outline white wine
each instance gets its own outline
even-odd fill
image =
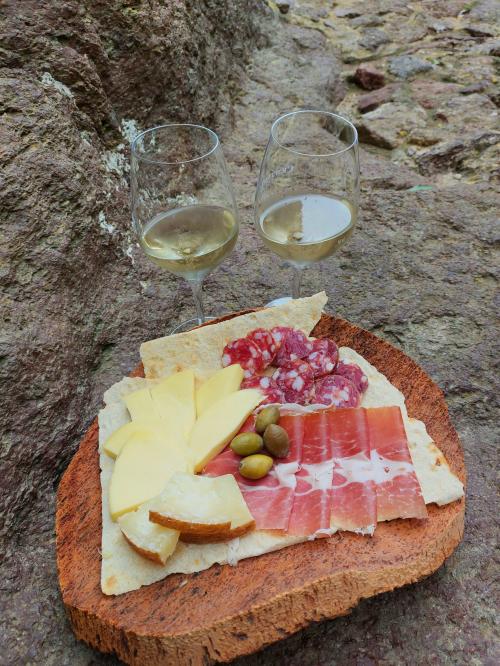
[[[189,279],[199,279],[205,276],[231,252],[236,243],[238,232],[238,225],[233,213],[224,207],[204,205],[192,205],[158,214],[145,225],[140,236],[140,243],[146,254],[156,263],[173,273]]]
[[[347,200],[320,194],[294,194],[274,202],[267,206],[259,216],[259,229],[264,242],[270,250],[297,266],[304,266],[323,259],[334,253],[351,235],[356,219],[356,208]]]

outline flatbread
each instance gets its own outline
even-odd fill
[[[292,300],[282,305],[250,313],[223,322],[187,332],[160,338],[143,343],[140,348],[140,352],[146,378],[161,378],[192,367],[198,380],[203,381],[220,368],[223,348],[228,342],[244,336],[251,331],[259,327],[270,329],[276,326],[290,326],[300,329],[308,336],[319,320],[327,299],[325,292],[321,292],[311,297]]]
[[[188,574],[204,570],[215,564],[236,564],[239,560],[277,550],[307,540],[307,537],[283,536],[272,532],[256,531],[237,539],[224,543],[201,545],[179,543],[174,555],[162,566],[148,561],[132,550],[125,540],[118,525],[111,520],[109,509],[109,484],[114,462],[102,451],[103,443],[110,434],[130,420],[122,400],[126,384],[121,381],[107,392],[108,398],[115,396],[116,400],[110,402],[99,414],[99,440],[102,494],[102,552],[101,587],[104,594],[115,595],[134,590],[162,579],[173,573]],[[429,437],[424,423],[408,417],[403,395],[382,373],[351,348],[343,347],[339,351],[340,360],[357,363],[369,377],[369,386],[362,400],[362,407],[400,406],[409,442],[409,448],[426,503],[446,504],[463,497],[463,486],[451,471],[443,455]],[[148,380],[139,379],[130,385],[130,392],[148,384]],[[262,325],[260,321],[252,326]]]

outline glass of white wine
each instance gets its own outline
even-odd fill
[[[233,249],[237,240],[239,228],[237,210],[230,178],[217,134],[208,128],[193,124],[169,124],[146,130],[135,137],[131,147],[131,194],[132,222],[142,248],[148,257],[159,266],[187,280],[191,286],[196,307],[196,319],[191,319],[176,327],[171,333],[188,330],[211,319],[204,314],[202,298],[202,285],[205,278]]]
[[[255,224],[265,245],[274,253],[286,260],[293,268],[292,298],[299,298],[302,269],[331,256],[351,235],[357,218],[359,197],[359,164],[357,131],[353,124],[343,117],[327,111],[309,110],[298,110],[281,115],[273,124],[261,167],[254,205]]]

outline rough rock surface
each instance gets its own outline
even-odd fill
[[[0,193],[5,255],[0,271],[3,289],[1,494],[2,580],[0,599],[4,648],[0,664],[111,664],[115,658],[98,655],[72,637],[59,601],[53,551],[53,500],[56,483],[98,407],[103,389],[137,364],[139,341],[159,335],[193,312],[187,288],[143,259],[128,232],[125,142],[136,129],[180,117],[213,124],[220,131],[242,215],[241,239],[232,256],[206,281],[206,309],[216,314],[260,304],[289,290],[289,270],[264,250],[252,225],[252,200],[271,120],[281,111],[300,106],[335,108],[351,117],[362,129],[362,198],[358,228],[337,257],[305,272],[303,292],[327,289],[330,309],[390,340],[416,359],[443,388],[464,447],[470,477],[465,541],[440,571],[422,583],[362,603],[349,617],[319,624],[238,663],[244,665],[494,664],[499,662],[493,579],[498,563],[495,547],[499,520],[494,489],[499,384],[494,367],[499,352],[493,312],[498,282],[498,111],[498,90],[493,57],[498,51],[498,4],[492,1],[434,0],[375,0],[328,3],[310,0],[293,3],[285,16],[254,1],[198,3],[182,0],[168,2],[5,3],[0,77],[2,186]],[[368,61],[392,84],[398,80],[402,86],[389,102],[361,116],[357,101],[366,92],[351,81],[355,69]],[[396,79],[388,65],[390,58],[409,55],[433,65],[408,80]],[[372,25],[389,37],[378,45],[362,40]],[[241,66],[250,47],[255,47],[245,74]]]

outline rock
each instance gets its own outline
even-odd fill
[[[436,144],[443,140],[443,134],[442,130],[433,128],[416,128],[411,130],[408,136],[408,142],[415,145],[424,147]]]
[[[391,57],[389,60],[388,69],[390,73],[399,78],[404,79],[410,78],[415,75],[422,72],[433,70],[433,65],[430,63],[417,57],[408,55]]]
[[[328,18],[329,12],[327,8],[318,8],[312,7],[309,5],[304,7],[298,6],[295,10],[296,15],[305,17],[310,19],[312,22],[317,23],[322,19]]]
[[[294,1],[292,0],[277,0],[275,5],[279,8],[280,13],[284,15],[288,13],[291,8],[292,6],[293,8]]]
[[[320,30],[306,30],[297,27],[293,38],[296,44],[305,50],[320,48],[325,42],[325,38]]]
[[[355,83],[366,90],[373,90],[381,87],[385,85],[385,77],[383,73],[374,66],[368,63],[365,63],[358,66],[352,78]]]
[[[389,84],[389,85],[361,96],[358,98],[357,105],[358,110],[363,114],[373,110],[382,104],[392,101],[394,94],[399,87],[397,84]]]
[[[488,96],[483,94],[472,93],[469,95],[460,95],[445,97],[435,112],[438,117],[458,128],[462,128],[466,131],[470,131],[470,127],[493,128],[498,127],[498,112],[494,103]]]
[[[360,16],[364,13],[362,4],[354,6],[348,7],[339,7],[334,10],[335,15],[339,18],[354,18]]]
[[[359,41],[360,45],[368,50],[373,51],[377,50],[378,47],[391,41],[387,34],[383,31],[376,28],[367,28],[363,33],[363,38]]]
[[[460,94],[466,95],[483,92],[488,89],[490,84],[488,80],[482,80],[473,83],[469,85],[465,86],[460,89]]]
[[[435,81],[422,79],[417,79],[410,82],[410,89],[412,97],[423,107],[427,109],[432,109],[439,105],[442,101],[447,99],[455,93],[461,91],[461,86],[457,84],[439,81]]]
[[[384,21],[381,17],[374,14],[366,14],[353,18],[350,22],[351,27],[366,27],[379,26],[384,24]]]
[[[358,124],[360,142],[388,149],[395,149],[404,142],[407,135],[414,127],[424,127],[426,115],[422,109],[389,102],[362,116]]]
[[[469,17],[478,21],[482,21],[499,24],[500,22],[500,7],[497,0],[481,0],[474,3],[472,7],[470,8]]]
[[[421,172],[428,175],[448,170],[459,169],[466,158],[470,157],[472,152],[481,151],[500,142],[500,132],[485,131],[472,135],[461,137],[455,140],[439,145],[434,148],[419,155],[416,160]]]
[[[485,38],[490,37],[494,37],[496,34],[494,27],[487,24],[481,23],[474,23],[465,26],[465,30],[474,37]]]

